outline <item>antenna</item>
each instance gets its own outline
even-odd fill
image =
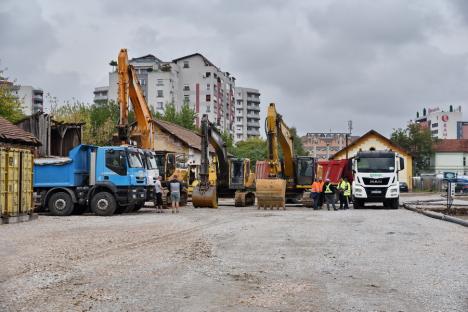
[[[353,127],[352,126],[352,120],[348,120],[348,133],[351,134],[352,132]]]

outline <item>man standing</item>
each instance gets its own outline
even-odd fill
[[[163,213],[163,208],[162,193],[161,176],[158,176],[156,181],[155,184],[155,193],[154,204],[156,208],[156,213]]]
[[[311,191],[311,197],[313,200],[313,206],[314,210],[318,210],[320,193],[321,193],[321,184],[319,183],[317,178],[315,178],[313,184],[312,182]]]
[[[318,201],[318,208],[322,209],[322,207],[324,200],[324,195],[323,190],[324,182],[322,178],[320,176],[319,181],[320,191]]]
[[[327,209],[330,210],[330,202],[334,211],[338,210],[336,209],[335,200],[335,193],[336,189],[335,186],[330,183],[330,179],[327,178],[325,183],[323,187],[325,196],[326,203],[327,205]]]
[[[340,198],[340,208],[341,210],[343,205],[343,209],[349,209],[349,198],[351,194],[351,186],[349,182],[347,177],[344,177],[342,183],[341,181],[341,186],[343,197],[342,195],[343,201],[343,203],[342,203]]]
[[[181,188],[181,184],[179,180],[177,179],[177,175],[174,175],[173,179],[170,182],[170,192],[172,207],[172,213],[179,213],[179,207]]]
[[[344,182],[343,177],[341,177],[338,183],[337,187],[337,191],[339,199],[340,205],[339,210],[343,209],[344,199]]]

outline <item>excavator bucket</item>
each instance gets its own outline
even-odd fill
[[[192,203],[195,208],[201,208],[205,207],[212,208],[218,208],[218,203],[216,187],[214,186],[205,187],[203,186],[198,185],[194,187],[192,195]]]
[[[256,186],[257,208],[259,209],[263,208],[264,209],[285,209],[286,182],[286,180],[277,178],[270,179],[256,179]]]

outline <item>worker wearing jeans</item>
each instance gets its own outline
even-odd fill
[[[311,197],[313,200],[313,206],[314,210],[318,210],[319,204],[319,199],[321,191],[321,185],[317,178],[316,177],[313,183],[312,182],[311,191]]]
[[[336,189],[335,186],[330,183],[330,179],[326,179],[326,181],[323,187],[324,192],[325,196],[326,203],[327,205],[327,209],[330,210],[330,203],[332,206],[334,211],[335,210],[336,212],[335,197],[335,193]]]
[[[181,194],[181,189],[182,187],[180,182],[177,178],[177,175],[174,175],[174,178],[170,181],[169,186],[170,184],[170,194],[172,206],[172,213],[179,213],[179,206]]]

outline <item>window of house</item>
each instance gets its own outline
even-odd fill
[[[211,107],[212,106],[208,105],[206,107],[206,112],[211,112]]]
[[[206,102],[210,102],[211,100],[211,96],[212,95],[208,94],[206,96]]]
[[[184,103],[189,103],[190,101],[190,96],[189,95],[185,95],[184,98]]]
[[[237,117],[237,121],[240,122],[241,122],[243,118],[241,117]]]
[[[183,64],[183,68],[189,68],[189,61],[184,61]]]
[[[186,91],[190,91],[190,88],[188,84],[186,84],[185,86],[184,84],[183,90]]]
[[[207,78],[211,76],[211,73],[210,72],[206,72],[205,77],[207,77]]]
[[[157,79],[157,86],[163,86],[164,85],[163,80],[164,79]]]
[[[164,109],[164,105],[163,102],[157,102],[157,107],[156,105],[157,109]]]
[[[157,90],[157,97],[164,97],[163,90]]]
[[[143,86],[143,85],[147,84],[146,83],[145,79],[140,79],[139,82],[139,84]]]
[[[433,123],[432,126],[433,128],[438,127],[438,123]]]
[[[208,91],[210,91],[210,84],[207,84],[206,89]]]

